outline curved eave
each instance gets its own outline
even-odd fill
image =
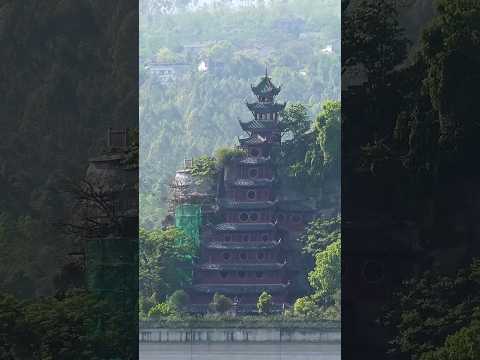
[[[276,223],[224,223],[215,225],[214,230],[218,232],[247,232],[256,231],[260,232],[265,231],[272,231],[276,229]]]
[[[243,188],[250,188],[269,187],[273,185],[274,179],[255,180],[247,179],[240,179],[235,181],[228,184],[230,187]]]
[[[284,104],[277,103],[265,105],[257,102],[256,103],[252,103],[246,102],[246,104],[249,110],[254,113],[264,113],[279,112],[283,111],[286,106],[286,102],[282,103]]]
[[[287,264],[286,262],[284,263],[256,264],[245,264],[241,263],[237,264],[204,264],[195,266],[197,269],[209,271],[277,271],[286,268]]]
[[[271,120],[266,121],[264,120],[252,120],[247,122],[243,122],[239,119],[239,123],[242,129],[243,130],[247,132],[256,131],[271,131],[276,129],[275,121]]]
[[[267,163],[271,161],[271,157],[269,156],[267,157],[256,157],[258,158],[252,157],[246,157],[240,160],[239,163],[243,165],[258,165]]]
[[[221,201],[219,204],[221,208],[229,210],[251,210],[268,209],[274,207],[277,203],[276,201],[272,201],[252,202],[239,202],[225,201]]]
[[[215,284],[198,284],[192,286],[192,290],[202,293],[213,294],[217,292],[228,295],[235,294],[253,294],[260,293],[264,291],[267,291],[272,294],[276,294],[285,292],[289,288],[290,284],[221,284],[223,285]]]
[[[241,138],[239,137],[238,139],[240,144],[243,145],[261,145],[267,143],[267,141],[265,138],[257,136],[258,137]]]
[[[204,248],[216,250],[257,250],[274,249],[280,247],[281,243],[281,239],[279,241],[263,243],[234,243],[212,242],[201,244]]]

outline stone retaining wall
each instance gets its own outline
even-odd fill
[[[295,329],[253,328],[233,329],[229,328],[207,329],[191,329],[149,328],[144,328],[139,330],[139,341],[142,343],[184,343],[197,342],[201,343],[218,342],[317,342],[340,342],[341,338],[341,333],[339,329]]]

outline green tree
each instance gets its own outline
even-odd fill
[[[308,224],[304,232],[301,236],[300,239],[302,246],[304,252],[313,255],[325,250],[328,245],[340,240],[341,232],[341,220],[340,215],[336,217],[327,219],[319,218],[312,221]]]
[[[272,297],[268,292],[263,291],[260,295],[257,301],[257,309],[260,314],[262,314],[267,315],[267,314],[271,313],[272,307],[273,306]]]
[[[459,270],[456,274],[450,275],[428,271],[404,282],[401,289],[394,295],[389,311],[385,314],[384,322],[395,334],[392,344],[391,353],[417,358],[422,360],[443,359],[468,359],[478,357],[478,345],[480,289],[480,260],[474,260],[470,267]]]
[[[165,230],[156,230],[148,231],[140,228],[139,262],[139,284],[140,294],[145,297],[151,297],[154,293],[157,298],[156,302],[160,299],[165,299],[168,294],[170,294],[188,284],[188,280],[178,266],[178,264],[195,255],[195,248],[191,241],[187,240],[183,232],[175,228],[170,228]],[[144,310],[148,313],[148,308]]]
[[[315,120],[314,125],[314,129],[316,136],[316,143],[319,145],[322,152],[323,164],[323,168],[333,168],[337,177],[339,176],[340,170],[341,129],[341,109],[340,102],[336,101],[329,101],[324,104],[322,110]],[[315,172],[314,167],[313,166],[311,172]]]
[[[311,285],[315,289],[314,298],[325,304],[330,304],[334,302],[333,296],[335,295],[336,291],[340,289],[341,273],[341,241],[338,239],[326,247],[324,251],[318,252],[315,256],[315,267],[313,271],[309,273],[308,278]]]
[[[211,311],[213,311],[217,313],[224,314],[229,311],[232,307],[233,305],[233,301],[229,298],[224,295],[215,292],[212,302],[209,307]]]
[[[189,304],[190,301],[189,296],[184,290],[176,290],[173,294],[168,297],[168,303],[171,309],[172,309],[178,313],[180,313],[184,312]]]
[[[201,156],[195,159],[194,159],[192,167],[192,172],[191,170],[192,175],[202,177],[209,177],[214,175],[217,171],[215,158],[213,157],[205,156]]]

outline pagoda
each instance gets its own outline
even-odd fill
[[[291,302],[297,270],[290,263],[290,256],[295,247],[290,244],[303,229],[305,224],[310,218],[312,211],[305,207],[291,206],[292,201],[285,201],[277,192],[278,187],[272,164],[272,150],[281,143],[279,119],[287,103],[278,103],[274,100],[282,88],[273,84],[267,72],[257,86],[250,86],[258,101],[245,104],[252,113],[252,120],[239,123],[247,136],[239,139],[239,148],[243,150],[244,155],[234,159],[225,165],[221,174],[217,194],[217,222],[211,222],[202,227],[200,245],[200,255],[193,272],[192,299],[192,308],[202,312],[206,310],[215,293],[220,293],[233,299],[237,309],[246,312],[254,311],[258,297],[264,290],[271,294],[275,309],[280,309]]]

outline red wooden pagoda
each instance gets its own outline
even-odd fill
[[[252,86],[252,90],[259,101],[246,104],[254,116],[250,122],[240,122],[240,126],[249,136],[239,139],[240,148],[244,150],[246,155],[225,165],[218,197],[218,216],[220,223],[207,225],[202,229],[200,256],[193,273],[192,299],[193,308],[206,309],[214,294],[218,292],[238,302],[238,309],[245,311],[254,310],[258,297],[262,291],[266,291],[272,295],[274,304],[279,308],[291,302],[292,289],[298,288],[295,283],[298,273],[291,261],[299,260],[293,254],[295,247],[290,244],[303,229],[310,216],[312,211],[304,206],[298,206],[298,202],[281,200],[285,196],[280,196],[271,161],[272,147],[280,145],[281,140],[279,126],[280,114],[287,103],[276,103],[275,98],[282,88],[274,86],[267,72],[257,86]]]

